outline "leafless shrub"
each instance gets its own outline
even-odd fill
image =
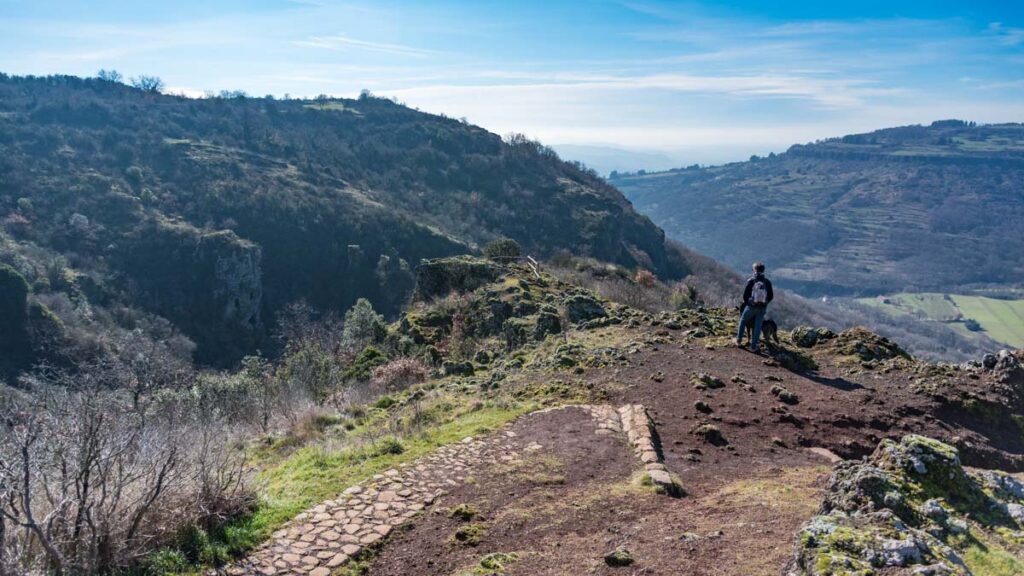
[[[404,357],[390,362],[374,369],[371,382],[380,390],[386,392],[400,391],[426,380],[428,373],[427,369],[419,359]]]
[[[99,376],[81,388],[82,376],[57,373],[34,382],[32,393],[4,401],[0,411],[0,573],[47,572],[57,574],[107,573],[130,568],[151,551],[170,542],[182,527],[192,524],[211,527],[241,513],[252,504],[241,456],[230,449],[231,439],[222,421],[194,411],[179,410],[160,413],[133,399],[133,394],[98,385]]]

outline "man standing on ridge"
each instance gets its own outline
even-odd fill
[[[762,325],[765,318],[767,307],[773,298],[773,290],[771,282],[764,276],[765,266],[762,262],[754,262],[753,267],[754,275],[748,279],[744,290],[740,320],[736,340],[737,346],[742,346],[742,338],[745,327],[753,320],[753,329],[751,334],[750,349],[757,353],[762,329]]]

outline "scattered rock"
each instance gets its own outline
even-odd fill
[[[701,372],[703,373],[696,374],[691,377],[691,383],[693,384],[694,388],[703,390],[708,389],[716,389],[725,387],[725,383],[720,379],[712,375]]]
[[[698,411],[704,413],[709,413],[714,412],[710,405],[703,401],[698,401],[694,403],[694,408]]]
[[[630,551],[624,547],[620,547],[605,555],[604,560],[608,566],[617,567],[624,567],[632,565],[635,561]]]
[[[799,401],[798,395],[779,385],[775,385],[770,389],[771,394],[777,397],[781,401],[787,404],[794,405],[798,403]]]
[[[728,445],[728,442],[718,427],[712,424],[704,423],[695,427],[691,432],[704,440],[704,441],[716,446],[723,446]]]

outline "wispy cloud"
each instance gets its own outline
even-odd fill
[[[906,17],[884,18],[864,11],[864,17],[808,19],[808,13],[859,12],[854,0],[836,11],[793,6],[768,10],[747,2],[727,7],[704,0],[614,0],[590,3],[567,0],[507,3],[497,15],[491,2],[440,0],[427,6],[414,0],[283,0],[226,6],[207,0],[176,0],[173,9],[155,4],[134,10],[116,9],[103,2],[85,8],[71,0],[35,0],[9,4],[0,19],[0,71],[23,74],[69,73],[92,74],[99,68],[117,68],[127,75],[157,74],[182,94],[241,89],[253,94],[355,96],[363,87],[428,111],[466,118],[496,132],[522,131],[548,142],[599,142],[634,146],[725,145],[732,141],[782,148],[793,142],[892,125],[955,117],[984,121],[1024,119],[1020,90],[1024,89],[1024,9],[923,9],[906,12]]]
[[[343,34],[328,36],[313,36],[306,40],[296,41],[296,45],[337,51],[348,50],[357,50],[403,56],[420,57],[425,57],[436,54],[436,51],[398,44],[375,42],[355,39]]]
[[[1006,26],[999,22],[994,22],[989,25],[989,31],[995,34],[1001,43],[1008,46],[1016,46],[1024,44],[1024,28]]]

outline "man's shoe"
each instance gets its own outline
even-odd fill
[[[739,339],[735,340],[736,347],[743,347],[742,341]]]

